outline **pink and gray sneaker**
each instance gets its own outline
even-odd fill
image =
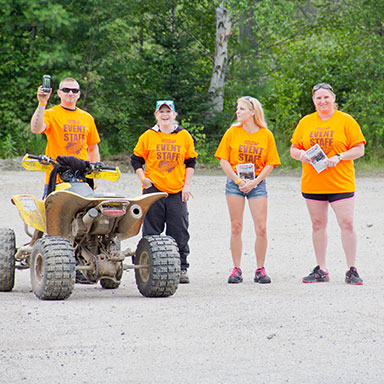
[[[329,279],[330,281],[328,270],[322,270],[319,265],[317,265],[310,274],[302,279],[302,282],[306,283],[310,283],[329,282]]]
[[[242,272],[240,268],[235,268],[237,267],[233,268],[232,272],[229,277],[228,279],[228,283],[233,284],[241,283],[243,280],[242,276]]]
[[[363,281],[360,277],[355,267],[352,267],[346,272],[345,281],[347,284],[356,285],[363,285]]]
[[[271,283],[271,280],[269,276],[267,276],[266,272],[264,267],[256,269],[255,274],[254,281],[255,283],[266,284]]]

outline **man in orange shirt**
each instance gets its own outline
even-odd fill
[[[93,117],[87,112],[77,108],[76,104],[81,95],[79,83],[74,78],[67,78],[61,81],[57,93],[61,101],[60,104],[46,110],[46,106],[52,92],[44,93],[42,86],[39,87],[37,93],[39,104],[31,119],[31,129],[33,133],[38,134],[44,133],[47,138],[47,145],[45,154],[50,157],[55,159],[59,156],[73,156],[80,159],[92,162],[100,162],[100,157],[98,145],[100,138]],[[45,195],[50,174],[46,174],[46,182]]]

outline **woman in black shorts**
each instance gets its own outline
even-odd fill
[[[364,154],[365,139],[358,124],[351,116],[336,109],[335,101],[336,97],[330,84],[321,83],[314,86],[312,92],[312,99],[316,109],[315,112],[301,119],[292,137],[291,156],[302,163],[303,170],[301,184],[302,195],[305,199],[312,223],[312,238],[316,257],[317,265],[309,275],[303,278],[303,283],[329,282],[329,275],[326,265],[328,209],[330,205],[335,213],[341,231],[341,239],[347,262],[348,268],[345,278],[346,283],[357,285],[362,285],[363,281],[360,277],[355,266],[356,257],[357,241],[353,220],[354,211],[355,177],[353,161]],[[310,158],[319,160],[323,155],[323,160],[318,163],[317,170]],[[316,144],[321,148],[312,157],[308,150],[314,151]]]

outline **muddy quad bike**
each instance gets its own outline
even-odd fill
[[[11,201],[17,208],[24,223],[25,231],[32,239],[29,243],[17,248],[14,230],[7,228],[0,228],[0,291],[10,291],[14,288],[15,270],[30,268],[32,290],[37,297],[44,300],[63,300],[70,296],[74,288],[75,276],[87,283],[100,283],[101,287],[108,289],[114,289],[119,287],[124,270],[134,269],[137,286],[141,294],[147,297],[166,297],[174,294],[178,286],[180,275],[180,258],[176,242],[170,236],[145,236],[139,242],[135,252],[120,249],[120,241],[138,234],[147,211],[154,202],[168,194],[164,193],[152,193],[133,198],[95,192],[87,182],[97,178],[115,181],[120,177],[119,168],[107,167],[102,163],[91,163],[71,157],[58,157],[56,161],[46,156],[26,155],[23,159],[23,167],[29,170],[51,171],[50,186],[53,191],[48,190],[48,196],[42,201],[29,194],[14,195]],[[132,256],[132,264],[124,264],[125,259]],[[34,228],[34,234],[30,232],[30,227]]]

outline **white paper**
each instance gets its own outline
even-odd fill
[[[310,159],[311,163],[317,172],[319,173],[326,169],[328,167],[325,165],[325,161],[329,159],[327,157],[326,155],[318,144],[316,144],[306,151],[306,156]]]
[[[255,170],[254,163],[245,163],[243,164],[239,164],[236,166],[237,172],[238,177],[244,179],[248,179],[252,180],[255,179]]]

